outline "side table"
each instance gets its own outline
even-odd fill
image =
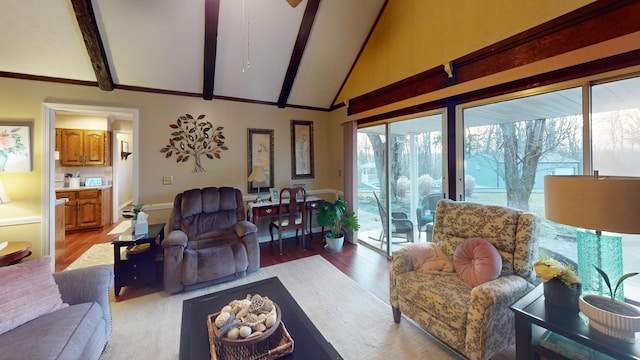
[[[114,248],[114,272],[115,278],[114,283],[115,289],[115,295],[118,296],[122,287],[130,285],[149,284],[155,282],[156,268],[156,256],[161,242],[164,238],[164,223],[149,225],[147,234],[135,234],[132,228],[122,234],[115,239],[111,241]],[[120,248],[125,247],[131,247],[143,244],[149,244],[149,249],[139,253],[131,253]]]
[[[32,245],[30,242],[24,241],[18,241],[14,242],[10,241],[4,248],[0,250],[0,266],[12,265],[20,262],[22,259],[31,255],[30,249]]]
[[[582,345],[608,355],[616,359],[640,359],[640,342],[633,343],[607,336],[589,328],[588,319],[582,316],[578,310],[569,310],[545,303],[543,292],[543,286],[539,285],[531,292],[513,304],[510,309],[515,313],[516,341],[516,359],[523,359],[566,359],[563,356],[551,350],[541,346],[539,342],[540,337],[548,330],[574,341]]]

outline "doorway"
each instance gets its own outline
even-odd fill
[[[43,149],[48,149],[49,156],[43,160],[42,179],[43,186],[42,223],[42,254],[47,255],[52,255],[53,268],[55,268],[55,220],[55,140],[56,116],[57,112],[91,114],[95,116],[104,116],[110,119],[126,119],[132,123],[130,136],[133,144],[128,144],[128,151],[134,154],[139,154],[139,110],[131,108],[121,108],[85,105],[53,103],[43,103]],[[113,190],[112,219],[117,219],[120,199],[121,185],[117,180],[119,175],[117,163],[121,160],[120,143],[115,141],[118,137],[114,136],[112,140],[112,158],[114,159],[112,181]],[[135,204],[138,199],[139,177],[138,173],[139,163],[139,156],[131,156],[127,161],[132,168],[130,177],[132,192],[131,196]]]

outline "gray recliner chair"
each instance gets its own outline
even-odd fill
[[[229,187],[208,187],[201,189],[192,189],[176,195],[173,208],[169,222],[168,235],[162,243],[164,250],[164,288],[166,292],[171,293],[194,289],[239,278],[258,270],[260,263],[260,253],[257,235],[257,226],[245,220],[244,204],[241,192],[237,189]]]

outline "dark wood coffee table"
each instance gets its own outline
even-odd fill
[[[294,342],[294,352],[281,359],[343,359],[333,347],[320,333],[286,289],[277,277],[270,278],[187,300],[183,301],[183,309],[179,359],[211,359],[207,323],[207,316],[218,311],[232,300],[245,298],[247,294],[259,294],[268,297],[278,304],[282,312],[282,320]]]

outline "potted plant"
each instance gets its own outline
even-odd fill
[[[555,259],[547,257],[541,257],[541,259],[534,264],[534,269],[543,284],[545,302],[558,306],[571,309],[578,310],[578,302],[581,291],[581,284],[574,267],[572,265],[563,263]]]
[[[132,226],[134,226],[137,219],[138,214],[143,210],[144,204],[140,203],[141,204],[132,204],[130,209],[122,211],[122,215],[123,217],[128,219],[132,219]]]
[[[593,294],[584,295],[580,296],[579,308],[589,319],[589,325],[596,330],[607,335],[617,338],[630,340],[635,339],[635,332],[640,331],[640,309],[632,305],[616,299],[616,294],[623,281],[638,274],[638,272],[628,273],[620,277],[617,282],[614,289],[612,290],[610,279],[606,273],[598,267],[594,266],[606,284],[609,292],[609,297]]]
[[[346,202],[339,198],[333,203],[326,201],[321,203],[317,210],[317,218],[316,218],[318,225],[329,228],[329,231],[325,235],[325,239],[328,249],[334,251],[340,251],[344,242],[344,233],[352,230],[357,231],[359,228],[358,220],[354,212],[348,210]]]

